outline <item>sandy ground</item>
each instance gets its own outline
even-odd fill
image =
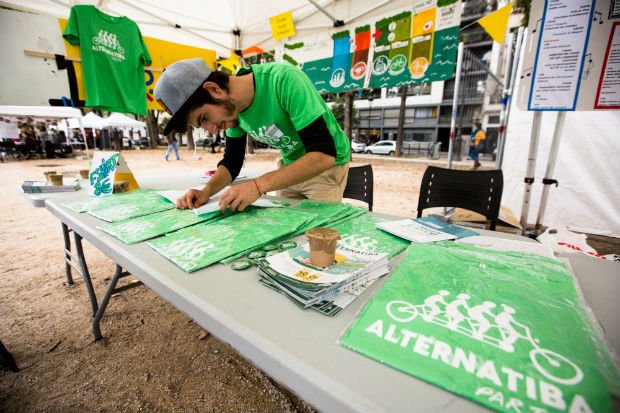
[[[0,339],[15,357],[21,371],[13,374],[6,368],[0,368],[0,412],[79,412],[138,411],[159,412],[185,411],[204,412],[307,412],[313,409],[256,368],[227,345],[211,335],[204,337],[199,326],[146,287],[135,288],[113,297],[102,321],[103,341],[93,342],[89,304],[81,278],[71,286],[66,284],[61,229],[58,220],[42,208],[34,208],[18,193],[17,186],[25,179],[42,179],[43,171],[53,169],[69,175],[87,167],[87,161],[74,159],[12,161],[0,164],[0,188],[5,195],[0,200],[3,222],[0,231],[0,247],[3,253],[0,268]],[[375,212],[414,216],[418,195],[417,189],[426,165],[378,156],[355,155],[353,165],[372,163],[375,177]],[[136,175],[213,169],[221,156],[199,151],[200,160],[183,151],[181,161],[163,162],[163,149],[122,152]],[[85,252],[96,290],[101,296],[114,270],[114,263],[86,242]],[[248,157],[245,166],[272,170],[276,161],[276,151],[261,151]]]

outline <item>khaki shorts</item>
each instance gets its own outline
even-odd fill
[[[276,195],[294,199],[307,199],[323,201],[341,202],[343,193],[347,183],[349,163],[342,165],[337,165],[327,170],[315,177],[303,182],[278,191]],[[278,162],[278,168],[282,168],[284,165],[281,159]]]

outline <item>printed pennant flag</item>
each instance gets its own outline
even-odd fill
[[[512,9],[512,3],[508,3],[507,5],[484,17],[483,17],[477,21],[493,39],[497,44],[502,44],[505,35],[509,17]]]

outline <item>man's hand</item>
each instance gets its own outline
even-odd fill
[[[244,183],[233,186],[224,193],[219,202],[220,210],[223,214],[228,207],[233,211],[242,211],[260,197],[260,193],[253,181]]]
[[[210,197],[208,192],[204,190],[190,189],[183,196],[177,200],[176,204],[176,208],[181,209],[194,209],[208,202]]]

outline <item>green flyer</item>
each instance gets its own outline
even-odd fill
[[[390,258],[398,254],[411,244],[410,242],[381,230],[376,227],[377,222],[383,222],[385,219],[367,214],[365,214],[332,227],[340,232],[342,240],[341,242],[353,247],[362,249],[373,252],[386,252]]]
[[[567,267],[561,262],[532,254],[490,251],[467,245],[445,242],[434,244],[413,244],[391,277],[370,301],[340,340],[341,345],[486,406],[502,412],[610,412],[612,408],[610,394],[618,385],[617,374],[609,357],[601,357],[601,341],[592,326]]]
[[[224,216],[219,210],[209,213],[201,215],[197,215],[191,210],[181,210],[174,208],[165,211],[130,219],[101,225],[98,228],[126,243],[131,244],[143,241],[193,225],[203,222],[216,219]]]
[[[281,238],[292,233],[308,219],[307,215],[295,214],[288,216],[288,220],[282,221],[283,213],[277,208],[256,208],[241,213],[237,213],[225,218],[212,222],[195,225],[178,231],[172,234],[147,242],[152,248],[187,272],[191,272],[207,266],[226,258]]]

